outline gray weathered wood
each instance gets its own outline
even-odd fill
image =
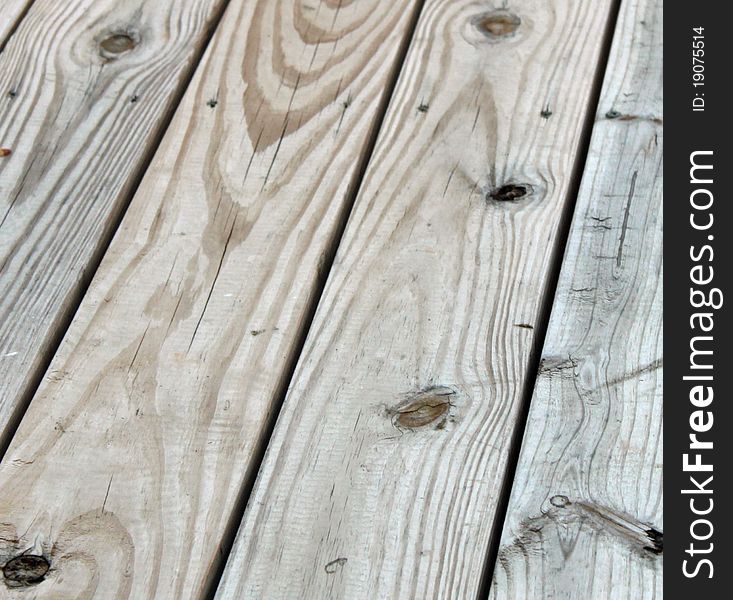
[[[612,2],[579,0],[516,0],[504,11],[470,0],[427,0],[413,42],[270,445],[217,595],[222,599],[404,599],[475,599],[480,587],[535,333],[562,215],[567,203],[592,88]]]
[[[30,593],[34,598],[181,599],[205,597],[240,519],[238,496],[254,476],[272,412],[276,410],[312,309],[325,258],[330,255],[353,197],[353,189],[413,23],[417,1],[365,0],[353,3],[233,0],[229,6],[199,68],[0,467],[0,565],[24,551],[50,561],[52,569]],[[29,590],[9,590],[0,580],[1,597],[27,599]],[[86,170],[97,164],[84,155]]]
[[[0,8],[0,48],[6,43],[8,35],[12,32],[28,8],[33,2],[33,0],[4,0]]]
[[[495,570],[491,596],[492,600],[583,599],[645,600],[662,597],[662,31],[662,0],[623,0],[589,153],[545,345]]]
[[[167,118],[221,8],[224,0],[160,1],[128,0],[36,0],[0,56],[0,145],[13,153],[0,159],[0,449],[5,447],[17,416],[21,414],[61,333],[111,234]]]

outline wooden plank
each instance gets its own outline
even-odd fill
[[[4,448],[36,385],[108,241],[169,116],[222,8],[224,0],[196,0],[192,2],[129,0],[36,0],[0,56],[0,144],[12,153],[0,158],[0,454]]]
[[[241,518],[241,493],[253,480],[271,412],[276,411],[311,313],[323,261],[329,256],[353,199],[353,189],[412,28],[416,2],[307,3],[236,0],[231,2],[183,101],[0,468],[0,563],[29,548],[39,566],[48,559],[51,569],[33,591],[36,598],[193,598],[205,595],[223,566],[221,557]],[[22,593],[4,591],[13,599]]]
[[[549,328],[499,552],[491,596],[495,600],[548,598],[643,599],[662,598],[662,101],[662,0],[624,0],[612,49],[586,167]]]
[[[488,10],[470,0],[427,0],[416,33],[352,215],[241,526],[217,597],[290,599],[295,589],[302,598],[476,598],[481,584],[511,438],[515,425],[559,224],[566,205],[583,128],[612,2],[525,0],[513,2],[510,10]]]
[[[17,25],[34,0],[3,0],[2,9],[0,13],[0,48],[2,48],[6,42],[8,37]]]

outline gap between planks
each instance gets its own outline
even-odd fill
[[[1,462],[25,413],[71,323],[99,265],[108,248],[145,173],[164,136],[202,57],[228,5],[231,0],[212,0],[213,10],[208,28],[202,30],[200,38],[187,67],[182,70],[175,90],[170,93],[167,107],[162,108],[160,115],[152,125],[154,133],[146,142],[137,168],[126,176],[126,182],[119,187],[128,189],[101,218],[105,223],[98,239],[91,244],[94,249],[80,265],[74,265],[80,272],[76,283],[67,287],[65,283],[59,284],[59,289],[64,297],[47,308],[47,313],[52,315],[53,325],[45,329],[39,327],[25,312],[12,313],[6,318],[28,322],[27,328],[33,335],[33,340],[15,344],[14,353],[29,356],[4,383],[8,386],[5,392],[0,391],[0,460]],[[19,15],[3,46],[9,43],[34,5],[35,0],[30,0]],[[48,273],[40,270],[40,277],[62,282],[61,270],[67,266],[60,260]],[[70,247],[73,241],[71,234],[64,242]],[[124,159],[119,151],[119,160]]]
[[[0,16],[0,53],[3,52],[8,42],[29,10],[34,0],[9,0],[3,3],[2,10],[2,16]]]
[[[317,274],[316,288],[309,302],[302,329],[298,333],[292,354],[285,362],[284,375],[275,394],[273,409],[266,424],[263,439],[255,453],[228,523],[224,530],[220,547],[220,554],[227,559],[230,554],[259,470],[263,460],[285,398],[321,298],[339,246],[370,159],[389,104],[423,7],[425,0],[416,0],[414,13],[406,35],[402,42],[394,65],[376,114],[374,125],[368,139],[346,202],[338,219],[335,235]],[[214,600],[215,596],[226,566],[226,559],[213,566],[203,597],[209,600]]]
[[[482,583],[478,593],[479,600],[489,596],[496,561],[501,543],[501,535],[505,520],[530,408],[533,393],[538,374],[551,313],[555,298],[566,249],[591,142],[596,114],[599,103],[615,30],[623,0],[615,0],[603,38],[602,48],[590,98],[590,111],[586,116],[578,158],[571,180],[568,204],[565,208],[559,227],[558,244],[554,250],[551,263],[548,287],[540,309],[538,324],[535,328],[537,334],[533,344],[525,381],[521,396],[520,412],[509,451],[509,457],[501,489],[497,512],[487,556],[486,569],[482,576]]]
[[[661,598],[663,547],[661,465],[656,458],[661,449],[662,154],[662,0],[623,0],[618,14],[584,171],[542,357],[515,473],[489,597],[495,600],[542,598]]]
[[[527,21],[513,40],[518,20],[501,11],[493,21],[474,4],[428,1],[351,218],[277,424],[218,593],[221,598],[286,598],[293,581],[305,597],[476,597],[485,568],[492,519],[492,486],[501,475],[505,446],[527,364],[527,332],[538,316],[550,256],[539,250],[556,239],[556,227],[574,172],[589,96],[600,67],[598,59],[613,2],[603,3],[603,11],[583,11],[583,2],[525,2],[511,6]],[[539,67],[544,56],[562,57],[565,43],[576,51],[555,70]],[[445,305],[460,286],[464,298],[480,300]],[[531,186],[515,185],[523,181],[549,185],[522,199]],[[567,20],[573,35],[559,30],[556,12]],[[512,352],[510,357],[490,358],[493,348]],[[473,508],[470,519],[457,521],[456,513]],[[544,54],[531,53],[541,35]],[[517,112],[528,119],[496,118]],[[410,114],[423,115],[422,121],[408,120]],[[522,89],[518,81],[536,82]],[[453,102],[460,91],[464,104]],[[546,104],[553,100],[554,117]]]
[[[366,164],[365,143],[375,136],[374,118],[386,102],[385,85],[399,68],[399,61],[389,70],[415,21],[418,1],[398,5],[356,3],[340,8],[324,2],[321,16],[303,15],[301,24],[324,30],[324,44],[287,31],[271,40],[275,3],[232,2],[185,97],[52,363],[52,376],[44,379],[13,440],[1,470],[4,538],[13,553],[29,546],[49,557],[55,566],[33,592],[39,597],[64,593],[63,586],[93,586],[99,595],[157,593],[177,597],[202,594],[217,576],[216,562],[222,560],[219,543],[248,474],[250,452],[260,446],[288,357],[297,345],[301,322],[311,308],[317,275],[325,279],[321,258],[333,252],[332,236],[347,218],[341,202],[353,188],[353,177]],[[274,43],[287,50],[295,61],[304,71],[303,83],[288,70],[256,72],[260,60],[266,65]],[[257,125],[275,131],[276,135],[258,151]],[[160,362],[168,368],[167,386],[154,386]],[[271,93],[259,119],[258,84]],[[244,85],[242,66],[260,77]],[[74,582],[63,572],[88,566]],[[199,106],[216,90],[222,91],[202,111]],[[250,160],[243,179],[240,155]],[[311,63],[302,52],[302,43],[312,52]],[[287,130],[292,103],[294,131]],[[166,491],[166,503],[161,503],[157,486]],[[86,541],[72,536],[83,529]],[[283,105],[280,89],[291,99]],[[94,332],[105,332],[101,345]],[[179,497],[181,481],[189,482]]]

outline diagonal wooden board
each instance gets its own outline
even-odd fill
[[[2,9],[0,13],[0,49],[7,43],[8,38],[16,27],[34,0],[3,0]]]
[[[583,179],[545,344],[498,557],[491,596],[493,600],[533,600],[537,598],[649,599],[662,597],[662,53],[662,0],[623,0]]]
[[[311,313],[322,270],[353,200],[353,193],[414,24],[417,2],[283,2],[232,0],[212,42],[48,372],[14,438],[0,469],[0,565],[24,551],[50,563],[51,569],[33,591],[34,598],[194,598],[204,596],[222,566],[222,555],[240,520],[240,496],[254,477],[271,414],[276,411]],[[6,588],[3,597],[24,598],[24,591]]]
[[[584,124],[594,111],[592,92],[615,3],[578,0],[518,0],[502,11],[468,0],[428,0],[423,7],[417,29],[370,163],[230,557],[217,597],[223,599],[263,599],[311,598],[474,599],[481,588],[511,442],[517,421],[537,324],[562,221],[579,162]]]
[[[224,0],[160,1],[130,0],[36,0],[0,55],[0,145],[13,153],[0,159],[0,455],[5,448],[95,267],[147,162],[214,25],[224,5]]]

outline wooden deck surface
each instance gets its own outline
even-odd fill
[[[0,598],[339,599],[648,599],[662,597],[661,417],[662,0],[516,0],[508,4],[477,0],[155,0],[10,0],[0,19]]]

